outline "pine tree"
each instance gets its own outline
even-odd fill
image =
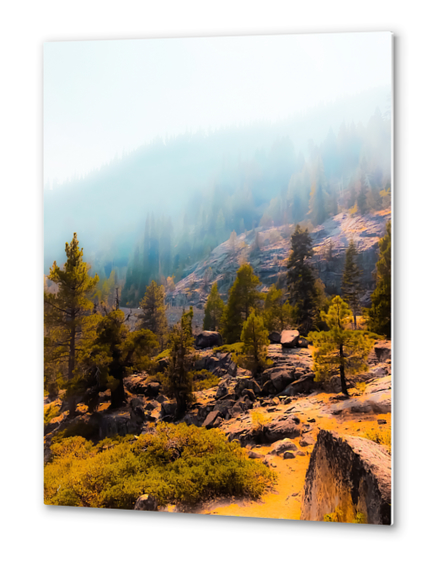
[[[193,344],[194,340],[192,333],[192,326],[193,310],[190,306],[190,311],[183,314],[180,321],[173,329],[169,336],[169,364],[164,379],[164,389],[169,397],[173,397],[176,401],[176,419],[180,419],[185,413],[188,406],[193,400],[193,375],[192,370],[195,360]]]
[[[311,218],[313,225],[316,226],[323,223],[328,216],[328,211],[326,201],[326,195],[325,190],[323,184],[323,179],[319,176],[323,175],[323,170],[320,172],[316,172],[319,177],[316,181],[312,186],[310,196],[310,201],[309,205]]]
[[[287,276],[289,297],[289,301],[293,308],[294,319],[300,331],[305,334],[312,329],[317,306],[316,299],[315,277],[313,268],[309,260],[313,256],[312,241],[307,229],[303,230],[298,224],[291,237],[291,249],[288,261],[288,272]]]
[[[90,313],[95,306],[90,299],[99,280],[98,276],[90,277],[88,272],[90,268],[83,260],[83,249],[80,250],[76,232],[71,242],[65,244],[66,262],[61,269],[55,261],[50,269],[48,279],[55,283],[58,289],[56,293],[44,293],[45,311],[45,361],[57,365],[60,370],[63,364],[67,364],[67,379],[71,387],[69,395],[69,409],[70,415],[75,415],[75,398],[72,394],[72,380],[79,375],[76,370],[78,356],[83,350],[83,345],[87,333],[94,325],[94,319]]]
[[[253,308],[257,308],[264,297],[256,288],[261,284],[259,278],[254,273],[252,266],[249,264],[244,264],[238,269],[237,276],[233,285],[229,292],[229,297],[227,307],[225,308],[222,320],[223,330],[223,336],[226,344],[230,344],[240,341],[243,324],[251,312]]]
[[[362,215],[364,215],[367,211],[367,190],[366,186],[364,182],[362,182],[361,185],[359,193],[357,199],[357,206],[358,212]]]
[[[104,378],[107,385],[111,391],[111,407],[116,408],[121,406],[126,400],[123,382],[124,377],[128,376],[134,370],[147,370],[151,365],[150,357],[158,346],[158,341],[154,333],[147,329],[143,329],[132,332],[129,331],[125,323],[124,313],[120,310],[112,310],[99,321],[96,330],[96,335],[86,362],[89,366],[97,368]]]
[[[376,287],[371,296],[371,308],[364,310],[367,320],[368,329],[375,333],[386,335],[389,339],[391,336],[391,221],[386,224],[386,234],[379,242],[379,259],[376,265]]]
[[[218,290],[217,281],[212,286],[211,290],[206,303],[205,310],[203,326],[203,330],[209,330],[214,331],[219,329],[221,325],[221,320],[224,310],[224,303],[219,294]]]
[[[348,396],[346,377],[362,372],[368,368],[366,360],[371,349],[374,340],[362,331],[348,330],[343,329],[343,320],[350,315],[350,307],[337,295],[332,301],[328,313],[322,312],[321,316],[329,328],[330,331],[310,332],[308,337],[313,343],[313,369],[316,375],[315,380],[322,381],[339,372],[342,392]]]
[[[269,345],[268,330],[264,327],[263,319],[260,315],[256,315],[255,311],[253,310],[244,324],[241,335],[242,349],[242,353],[246,366],[254,373],[266,366],[266,360],[267,346]]]
[[[280,332],[286,328],[292,318],[293,310],[289,302],[284,302],[283,291],[273,284],[266,295],[263,314],[265,326],[269,332],[276,331]]]
[[[140,326],[142,328],[151,330],[159,339],[161,351],[162,351],[165,337],[168,329],[166,314],[165,297],[165,293],[163,285],[158,286],[157,282],[153,281],[147,286],[145,294],[139,305],[142,311],[139,316]]]
[[[360,277],[361,273],[357,264],[357,256],[358,254],[356,246],[353,240],[350,240],[349,245],[346,251],[345,264],[342,281],[342,294],[343,298],[349,305],[353,314],[354,328],[356,329],[357,326],[356,319],[359,309]]]
[[[231,234],[228,242],[229,246],[230,253],[233,254],[235,253],[236,249],[237,235],[235,231],[233,230]]]

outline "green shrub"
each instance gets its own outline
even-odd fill
[[[230,353],[232,361],[241,367],[244,359],[243,352],[243,342],[235,342],[237,343],[229,344],[225,345],[214,348],[214,352],[226,353]]]
[[[362,512],[357,512],[354,520],[353,523],[358,524],[367,524],[368,522],[366,514]]]
[[[60,411],[60,406],[57,404],[52,403],[44,407],[44,427],[48,425],[52,419],[53,419],[59,415]]]
[[[391,428],[385,428],[382,430],[377,430],[373,429],[366,432],[361,436],[383,446],[390,452],[391,450]]]
[[[156,362],[159,361],[159,360],[164,358],[169,357],[170,354],[170,350],[168,349],[166,349],[163,351],[154,358],[155,363]]]
[[[341,509],[337,507],[334,512],[330,513],[324,515],[323,521],[330,522],[345,522],[344,520],[343,513]]]
[[[276,480],[275,474],[259,461],[249,459],[238,443],[230,443],[221,431],[216,429],[208,430],[184,424],[177,425],[160,423],[153,432],[135,438],[131,436],[107,439],[95,445],[81,437],[74,437],[61,440],[51,446],[52,459],[45,467],[44,493],[46,504],[132,509],[137,498],[145,492],[156,496],[160,505],[171,503],[191,505],[201,500],[223,495],[244,495],[256,499]]]
[[[212,374],[209,370],[204,369],[200,371],[194,371],[191,373],[193,377],[193,390],[197,392],[202,390],[206,390],[212,388],[216,386],[220,383],[220,378],[216,375]]]
[[[216,347],[212,350],[215,352],[226,353],[241,353],[242,351],[243,346],[242,342],[238,342],[236,343],[223,345],[218,347]]]

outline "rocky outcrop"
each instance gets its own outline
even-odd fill
[[[222,346],[223,342],[221,334],[215,331],[203,331],[196,336],[195,343],[196,348],[201,349]]]
[[[166,301],[170,307],[185,307],[194,306],[202,310],[213,282],[218,281],[218,289],[224,300],[227,300],[228,292],[235,279],[240,260],[248,260],[265,289],[286,275],[286,262],[290,249],[290,228],[286,225],[266,229],[262,227],[238,236],[234,247],[228,241],[215,248],[207,258],[194,264],[183,272],[183,278],[176,285],[175,290],[167,294]],[[356,215],[341,213],[329,219],[311,231],[314,253],[313,262],[318,274],[330,293],[339,293],[345,261],[345,252],[351,238],[355,242],[359,254],[358,259],[360,268],[362,272],[361,283],[363,290],[361,297],[361,306],[368,306],[370,294],[374,287],[374,280],[372,276],[377,260],[379,239],[383,236],[390,215],[383,212],[374,214]],[[260,251],[253,251],[257,232],[260,239]],[[333,247],[329,253],[329,244],[332,240]]]
[[[330,410],[332,414],[337,415],[346,413],[379,414],[391,413],[391,376],[386,376],[373,381],[367,385],[364,392],[361,396],[343,400],[331,406]]]
[[[302,427],[298,418],[291,416],[283,415],[265,423],[254,425],[248,415],[242,419],[232,420],[226,424],[222,424],[220,428],[227,436],[230,441],[237,439],[243,447],[248,444],[271,444],[286,438],[292,439],[300,436]]]
[[[387,360],[391,360],[391,341],[386,340],[382,340],[377,342],[376,342],[373,349],[375,354],[378,361],[379,362],[384,362]]]
[[[391,465],[389,453],[381,446],[361,437],[341,436],[334,432],[320,430],[313,450],[306,476],[303,499],[301,518],[305,520],[322,521],[327,514],[338,513],[340,521],[353,522],[360,514],[368,524],[391,525]]]

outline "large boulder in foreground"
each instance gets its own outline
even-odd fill
[[[195,344],[196,348],[201,349],[209,348],[213,347],[222,346],[223,342],[222,337],[220,333],[215,331],[203,331],[196,336]]]
[[[297,346],[300,335],[298,330],[283,330],[281,333],[281,339],[280,341],[282,346],[286,348],[292,348]]]
[[[359,517],[369,524],[391,525],[391,457],[385,448],[369,440],[358,437],[341,436],[334,432],[321,430],[312,453],[306,476],[302,505],[301,520],[323,521],[326,514],[338,513],[340,521],[353,522]]]

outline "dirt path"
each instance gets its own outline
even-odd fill
[[[265,493],[259,501],[253,501],[241,498],[228,498],[204,503],[195,513],[232,516],[270,518],[298,520],[301,516],[301,503],[304,484],[313,445],[301,447],[299,443],[305,435],[293,440],[302,452],[306,452],[305,456],[296,456],[292,459],[284,459],[278,456],[273,456],[271,469],[277,472],[279,478],[273,490]],[[380,433],[388,431],[391,426],[391,414],[344,414],[336,416],[328,412],[330,394],[321,393],[312,397],[302,398],[293,402],[293,407],[292,413],[296,414],[303,423],[310,425],[311,429],[306,435],[311,435],[315,441],[320,428],[335,431],[341,434],[360,436],[372,431]],[[265,454],[270,452],[271,446],[254,447],[255,451]],[[379,425],[379,418],[386,422]],[[288,408],[282,405],[281,410]]]

